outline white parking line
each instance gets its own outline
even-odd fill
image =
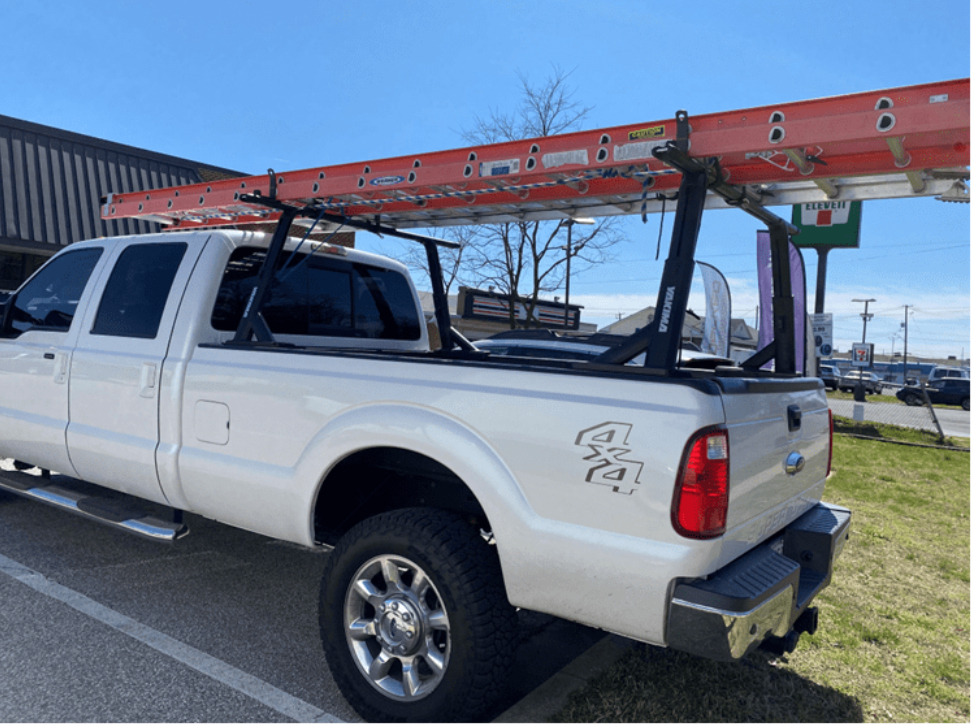
[[[217,681],[296,721],[305,722],[340,722],[344,721],[250,674],[115,611],[79,593],[54,582],[17,562],[0,554],[0,570],[8,575],[42,594],[66,604],[80,612],[111,627],[116,630]]]

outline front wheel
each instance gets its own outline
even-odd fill
[[[357,525],[345,536],[330,557],[321,586],[319,621],[324,648],[335,682],[355,710],[368,721],[456,721],[479,718],[495,701],[509,668],[516,637],[516,612],[507,601],[496,551],[469,523],[454,514],[432,509],[406,509],[378,515]]]
[[[968,397],[964,398],[961,404],[963,409],[966,411],[970,411],[970,399],[971,398]]]
[[[905,404],[909,406],[920,406],[924,405],[924,399],[920,395],[916,394],[910,394],[905,397]]]

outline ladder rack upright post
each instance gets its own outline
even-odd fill
[[[259,272],[257,282],[250,295],[232,343],[243,343],[251,341],[253,333],[258,343],[274,343],[274,337],[261,312],[275,284],[275,272],[292,222],[299,213],[298,209],[286,208],[279,220],[264,261]]]

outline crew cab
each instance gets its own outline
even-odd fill
[[[32,466],[303,546],[334,546],[320,600],[322,636],[338,685],[366,718],[460,718],[485,709],[495,688],[484,677],[513,647],[515,606],[542,611],[627,636],[724,660],[737,660],[764,642],[789,650],[800,632],[816,630],[815,596],[828,582],[849,527],[849,512],[820,502],[831,463],[831,420],[821,379],[747,376],[732,369],[683,370],[667,377],[641,366],[502,356],[466,346],[432,351],[421,305],[408,269],[394,260],[343,247],[288,242],[262,315],[276,341],[244,344],[234,340],[270,245],[269,235],[229,230],[95,240],[76,244],[51,259],[5,302],[0,340],[0,454]],[[181,515],[165,521],[53,484],[46,475],[3,473],[0,488],[154,538],[172,541],[187,533]]]

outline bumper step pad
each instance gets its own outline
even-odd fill
[[[668,646],[716,660],[729,661],[741,658],[770,636],[781,637],[788,633],[819,591],[830,583],[834,561],[839,554],[848,535],[851,515],[847,509],[820,503],[792,523],[777,536],[737,559],[705,579],[676,585],[671,603],[668,627]]]

